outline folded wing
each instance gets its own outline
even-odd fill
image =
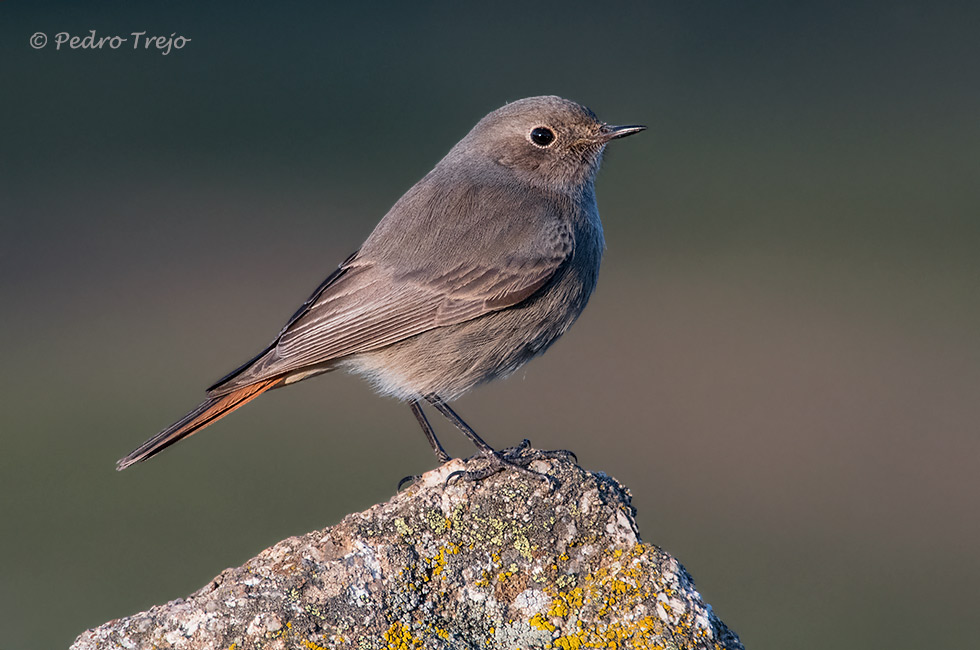
[[[373,244],[373,237],[313,294],[265,351],[209,389],[210,395],[221,395],[254,383],[323,365],[352,354],[378,349],[435,328],[455,324],[521,303],[543,288],[572,254],[573,239],[568,222],[555,213],[554,203],[525,198],[516,205],[511,201],[495,207],[492,192],[482,197],[465,196],[457,209],[479,207],[480,219],[431,220],[437,227],[427,228],[426,212],[415,205],[410,223],[399,224],[399,203],[379,226],[399,235],[383,238],[383,245]],[[452,249],[452,254],[440,255],[440,247]],[[446,207],[445,194],[440,205]],[[444,259],[455,260],[451,266]]]

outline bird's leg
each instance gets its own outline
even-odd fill
[[[412,400],[408,403],[410,407],[440,463],[444,464],[453,458],[444,450],[444,449],[438,440],[420,405],[418,400]],[[412,483],[421,477],[418,475],[410,475],[403,478],[398,484],[396,491],[400,491],[405,484]]]
[[[440,463],[445,463],[451,460],[451,456],[446,452],[438,440],[417,399],[409,402],[410,407]]]
[[[554,491],[559,482],[552,476],[531,470],[527,467],[535,460],[550,458],[567,458],[572,452],[539,452],[523,453],[530,447],[530,442],[525,439],[520,445],[498,452],[478,436],[473,429],[440,398],[434,395],[428,395],[424,397],[448,419],[469,439],[473,442],[488,460],[487,467],[473,471],[459,471],[451,473],[447,478],[447,485],[454,477],[467,481],[479,481],[509,468],[529,473],[547,480]]]
[[[428,401],[448,419],[483,453],[489,455],[493,455],[497,453],[491,446],[479,437],[473,429],[440,398],[434,395],[428,395],[424,397]]]

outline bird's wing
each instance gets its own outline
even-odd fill
[[[519,304],[543,288],[573,252],[574,239],[567,220],[558,216],[553,202],[523,198],[518,201],[478,202],[480,219],[438,218],[430,229],[416,204],[413,221],[391,224],[393,214],[397,219],[397,204],[361,250],[340,268],[331,281],[324,283],[289,322],[268,350],[211,388],[211,394],[220,394],[269,378],[323,364],[351,354],[378,349],[434,328],[455,324]],[[390,236],[375,237],[383,226],[394,226]],[[447,205],[445,194],[439,204]]]

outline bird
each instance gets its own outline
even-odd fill
[[[539,96],[510,102],[484,116],[431,171],[396,202],[357,251],[344,260],[313,292],[265,349],[209,387],[203,403],[116,462],[119,471],[149,458],[270,391],[340,368],[366,378],[379,393],[407,402],[439,462],[450,460],[421,407],[426,402],[447,418],[492,462],[483,473],[465,473],[465,478],[479,478],[510,466],[527,467],[527,441],[502,453],[493,449],[448,404],[477,385],[506,376],[543,352],[575,322],[595,289],[605,244],[593,184],[607,143],[645,130],[643,125],[613,126],[599,120],[589,108],[556,96]]]

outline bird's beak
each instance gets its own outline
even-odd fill
[[[645,130],[648,127],[641,125],[615,126],[608,125],[604,125],[600,128],[600,132],[598,137],[599,141],[604,143],[614,139],[623,138]]]

